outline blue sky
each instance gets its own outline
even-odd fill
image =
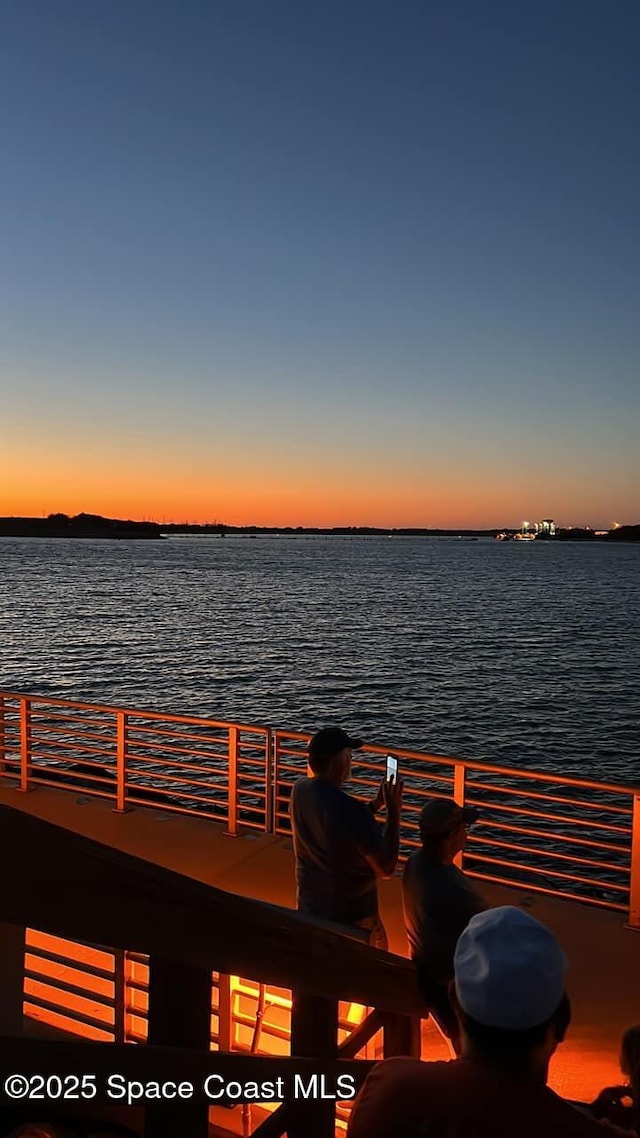
[[[166,3],[161,0],[5,0],[0,15],[0,110],[4,153],[0,234],[5,269],[0,284],[0,371],[6,428],[0,513],[65,508],[296,524],[513,524],[539,513],[572,524],[639,520],[637,438],[640,413],[639,228],[640,7],[634,2],[322,3],[282,0]]]

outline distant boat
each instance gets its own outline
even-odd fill
[[[532,541],[536,539],[536,534],[532,532],[527,531],[523,531],[518,533],[514,535],[514,540],[525,541]]]

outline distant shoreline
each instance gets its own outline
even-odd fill
[[[490,529],[450,529],[410,527],[384,528],[362,526],[344,527],[284,527],[232,526],[221,523],[199,524],[165,524],[105,518],[98,515],[82,514],[72,517],[62,514],[55,514],[45,518],[26,518],[10,517],[0,518],[0,537],[14,537],[131,540],[156,540],[174,535],[203,535],[224,537],[228,535],[264,536],[341,536],[440,537],[475,539],[494,538],[500,533],[512,536],[520,531],[509,527],[498,527]],[[561,541],[640,542],[640,525],[619,527],[604,534],[587,529],[559,529],[553,537],[537,536],[536,541]]]
[[[156,540],[162,538],[162,531],[160,526],[154,523],[128,521],[104,518],[97,515],[82,514],[72,518],[60,513],[46,518],[0,518],[0,537],[90,539],[131,540]]]

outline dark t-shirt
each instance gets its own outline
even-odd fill
[[[604,1138],[627,1132],[605,1127],[559,1097],[545,1085],[497,1071],[466,1059],[444,1062],[421,1062],[417,1060],[398,1058],[379,1063],[368,1076],[355,1103],[348,1129],[348,1138]]]
[[[436,984],[445,985],[453,978],[453,960],[457,940],[475,914],[488,908],[484,899],[465,874],[454,865],[439,864],[419,850],[406,862],[403,878],[403,903],[408,940],[412,958],[419,963],[425,976]]]
[[[301,778],[294,784],[290,805],[296,866],[298,909],[319,917],[351,925],[378,913],[376,873],[365,855],[380,855],[383,848],[383,831],[364,802],[350,796],[324,778]]]

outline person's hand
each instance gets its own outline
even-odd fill
[[[389,782],[385,780],[382,786],[385,804],[388,814],[398,816],[400,812],[404,782]]]
[[[591,1105],[591,1110],[596,1114],[600,1112],[604,1113],[613,1107],[620,1105],[622,1098],[631,1098],[631,1088],[627,1085],[622,1085],[604,1088]]]
[[[374,814],[378,812],[382,808],[385,803],[385,795],[384,788],[386,779],[383,777],[377,792],[375,798],[370,801],[369,806]]]

